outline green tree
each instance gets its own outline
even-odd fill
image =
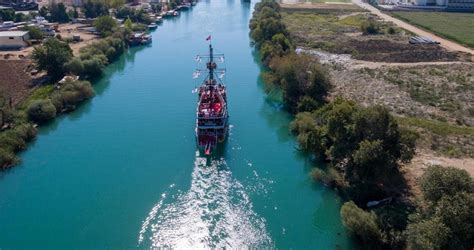
[[[66,69],[73,74],[79,76],[83,74],[84,72],[84,65],[81,59],[77,57],[75,57],[71,59],[65,66]]]
[[[43,99],[39,100],[34,101],[28,106],[27,111],[28,116],[29,120],[30,120],[37,123],[43,123],[48,121],[52,119],[56,116],[56,109],[55,107],[49,99]]]
[[[69,10],[68,15],[70,19],[77,19],[79,16],[79,12],[78,14],[77,8],[75,5],[72,10]]]
[[[379,241],[380,237],[380,230],[377,224],[377,216],[372,212],[367,212],[360,208],[352,201],[343,204],[340,211],[343,224],[349,231],[365,244],[373,244]]]
[[[0,9],[0,17],[2,21],[13,21],[15,17],[15,11],[12,9]]]
[[[104,37],[108,36],[112,34],[113,30],[117,25],[117,23],[112,17],[107,15],[108,16],[101,16],[96,19],[94,23],[94,26],[98,32],[100,32],[103,37]]]
[[[44,37],[44,32],[39,29],[38,27],[34,26],[26,26],[22,28],[22,29],[29,32],[29,35],[30,39],[42,40]]]
[[[25,14],[21,13],[15,13],[14,22],[22,22],[27,21],[27,16]]]
[[[86,18],[95,18],[99,16],[109,15],[109,11],[107,6],[104,1],[98,0],[88,0],[83,3],[83,11]]]
[[[474,249],[474,193],[460,192],[453,195],[445,195],[441,198],[436,206],[434,216],[439,217],[444,224],[449,228],[452,233],[449,241],[451,246],[456,249]]]
[[[67,13],[65,5],[62,3],[57,4],[54,2],[49,6],[50,12],[50,21],[62,23],[65,23],[69,21],[70,19],[68,14]]]
[[[423,175],[420,182],[424,198],[430,201],[435,203],[439,201],[443,196],[452,196],[459,192],[474,192],[474,184],[472,179],[467,172],[462,170],[451,167],[433,166],[429,166]]]
[[[49,10],[46,6],[42,6],[39,11],[39,13],[38,11],[39,15],[45,18],[48,16],[49,16]]]
[[[133,24],[130,18],[127,18],[125,22],[124,21],[124,26],[128,31],[132,31],[133,27]]]
[[[429,250],[444,249],[448,242],[450,231],[447,226],[443,224],[439,218],[432,218],[434,219],[425,220],[409,225],[406,232],[408,236],[407,237],[407,242],[408,246],[412,249]]]
[[[50,38],[41,46],[35,47],[32,57],[35,61],[38,69],[42,70],[46,70],[53,80],[57,80],[61,78],[64,74],[66,72],[65,65],[72,57],[72,51],[68,44],[60,41],[55,38]]]

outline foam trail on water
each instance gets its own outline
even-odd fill
[[[265,226],[265,220],[257,215],[253,210],[252,204],[242,184],[233,178],[224,160],[212,160],[208,165],[205,158],[197,156],[194,165],[190,190],[185,193],[179,193],[173,201],[166,204],[165,200],[169,198],[166,192],[152,209],[143,223],[139,236],[139,245],[149,238],[151,247],[190,248],[229,248],[233,249],[271,247],[272,243]]]

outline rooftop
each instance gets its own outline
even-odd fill
[[[0,31],[0,37],[10,37],[19,36],[23,36],[29,32],[27,31]]]

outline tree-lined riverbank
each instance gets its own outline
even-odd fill
[[[260,65],[250,44],[248,27],[253,5],[237,1],[199,2],[192,11],[182,12],[180,17],[165,22],[152,34],[154,42],[150,46],[130,49],[105,68],[103,76],[92,81],[96,95],[72,112],[38,128],[38,137],[20,156],[23,160],[18,166],[0,174],[0,220],[4,233],[0,237],[3,247],[29,248],[33,245],[51,248],[135,248],[138,244],[140,232],[149,218],[156,212],[156,220],[152,219],[139,248],[169,245],[177,248],[186,245],[241,247],[270,244],[276,248],[331,248],[352,249],[352,243],[345,233],[339,214],[340,200],[333,191],[311,182],[307,174],[310,163],[295,149],[296,143],[289,133],[290,115],[281,109],[281,103],[264,95],[259,77]],[[195,69],[195,55],[207,52],[209,32],[217,53],[224,53],[226,57],[228,96],[231,132],[219,158],[206,160],[196,155],[194,128],[195,124],[196,96],[192,91],[197,83],[192,81],[192,73]],[[166,233],[167,242],[153,235],[153,229]],[[187,233],[186,241],[179,240],[180,233]],[[249,231],[235,229],[234,225],[240,225]],[[207,216],[190,216],[201,212]]]
[[[448,247],[447,242],[454,240],[459,248],[469,248],[472,223],[465,215],[474,205],[472,201],[472,179],[468,177],[455,183],[450,193],[463,193],[469,201],[463,202],[456,200],[450,210],[462,211],[455,220],[463,220],[463,230],[456,229],[444,213],[434,214],[427,207],[439,207],[444,205],[430,199],[428,190],[423,190],[422,202],[418,203],[412,202],[411,192],[402,173],[402,166],[410,161],[415,154],[415,144],[419,135],[415,131],[400,127],[396,118],[384,106],[374,106],[362,107],[355,102],[332,96],[331,101],[327,98],[331,85],[329,73],[312,54],[298,54],[294,52],[291,33],[287,31],[280,12],[280,6],[272,1],[264,1],[257,5],[250,25],[251,35],[260,54],[260,58],[267,68],[262,74],[269,89],[279,88],[282,92],[285,108],[297,116],[291,125],[291,130],[296,134],[300,149],[327,163],[327,168],[314,167],[310,175],[316,180],[337,189],[345,199],[350,200],[343,205],[341,212],[343,223],[355,238],[366,247],[398,249],[407,247],[427,249]],[[422,183],[435,182],[434,189],[442,189],[446,182],[450,182],[450,176],[459,175],[467,176],[466,172],[450,168],[430,167],[425,174],[425,180],[438,170],[436,177]],[[361,29],[365,35],[377,31],[376,22],[370,20],[361,24]],[[329,14],[322,13],[320,18],[313,21],[318,26],[324,19],[342,23],[347,20],[335,19]],[[431,226],[440,231],[440,238],[436,239],[432,230],[425,231]],[[299,38],[307,39],[303,33],[299,33]],[[330,41],[337,48],[337,41]],[[397,32],[392,29],[386,29],[391,33]],[[288,22],[292,22],[291,17],[286,17]]]

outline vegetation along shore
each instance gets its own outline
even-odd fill
[[[339,5],[334,11],[325,4],[322,9],[281,9],[280,5],[272,1],[263,1],[256,5],[250,24],[250,35],[258,51],[264,68],[262,76],[268,90],[276,88],[281,90],[285,108],[295,116],[291,126],[301,149],[314,157],[315,161],[326,163],[324,168],[313,167],[310,175],[313,179],[337,190],[347,201],[340,210],[344,226],[366,248],[457,249],[469,249],[473,248],[474,220],[471,212],[474,207],[474,180],[465,170],[447,166],[421,166],[419,155],[453,158],[472,158],[472,119],[468,114],[472,104],[472,65],[465,55],[445,50],[436,45],[411,46],[407,42],[409,34],[400,28],[380,20],[363,10],[352,5],[343,11]],[[427,80],[441,84],[446,91],[440,91],[439,85],[428,84]]]
[[[20,151],[26,148],[29,142],[35,138],[38,126],[46,123],[62,113],[73,111],[79,105],[86,100],[94,96],[94,91],[91,85],[94,79],[100,76],[107,65],[111,63],[125,51],[131,44],[131,38],[135,32],[147,32],[147,25],[155,21],[150,13],[140,9],[132,8],[120,2],[86,1],[81,10],[76,8],[68,12],[62,3],[57,4],[53,2],[50,6],[41,8],[37,15],[46,17],[51,21],[65,23],[83,17],[93,21],[90,28],[99,37],[77,47],[72,37],[62,37],[59,33],[55,36],[49,36],[43,31],[33,26],[25,26],[29,32],[31,38],[42,42],[31,49],[25,49],[22,53],[29,53],[23,61],[18,62],[22,65],[32,60],[39,81],[33,84],[33,88],[22,90],[24,94],[18,95],[11,91],[0,92],[0,169],[10,168],[21,160],[15,155]],[[154,5],[151,12],[161,16],[161,11],[176,7],[182,1],[173,1],[164,5],[160,4]],[[2,18],[20,18],[10,14],[9,10],[1,10]],[[21,19],[25,21],[34,17],[21,15]],[[11,65],[15,61],[5,60],[6,64]],[[24,71],[31,71],[30,66]]]

